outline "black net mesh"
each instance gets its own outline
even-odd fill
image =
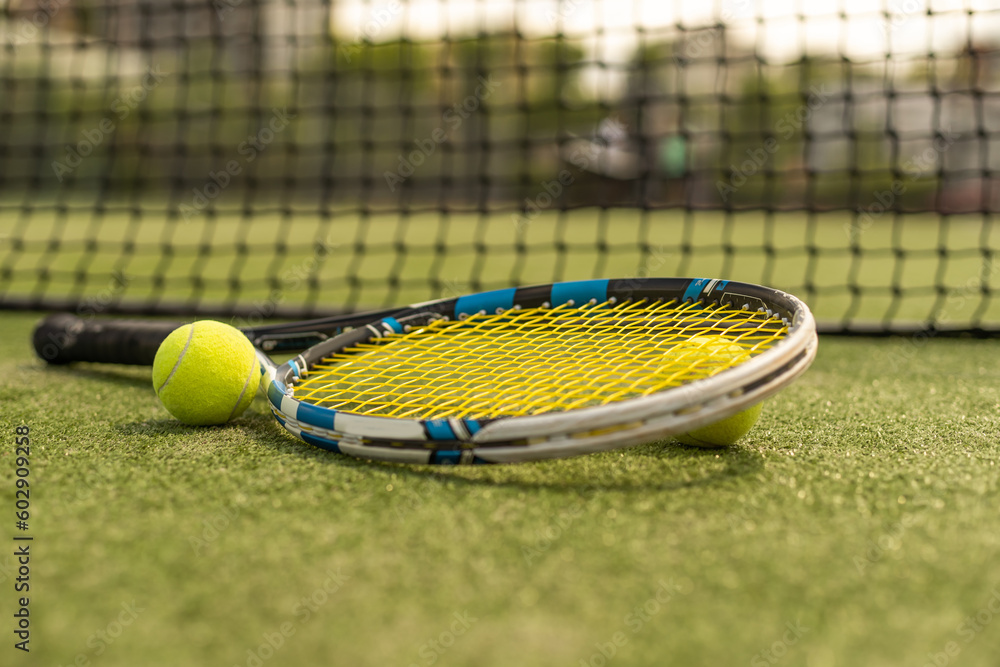
[[[978,331],[1000,330],[998,235],[993,229],[1000,198],[1000,9],[989,3],[796,3],[792,10],[750,0],[699,3],[597,0],[380,0],[332,3],[321,0],[0,0],[0,306],[98,313],[133,312],[295,317],[395,304],[506,286],[582,278],[672,275],[723,277],[777,286],[805,298],[827,330],[893,331],[912,326]]]

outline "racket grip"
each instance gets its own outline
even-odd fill
[[[37,355],[47,363],[57,365],[80,361],[146,366],[152,366],[158,346],[181,322],[156,322],[129,320],[87,321],[73,315],[64,313],[51,315],[39,323],[33,334],[33,343]]]

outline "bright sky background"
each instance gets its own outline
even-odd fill
[[[375,42],[392,39],[405,32],[413,37],[434,38],[449,33],[453,35],[509,29],[515,25],[526,34],[536,36],[561,31],[568,36],[590,36],[589,51],[611,61],[621,60],[634,50],[637,26],[668,36],[673,26],[698,27],[724,22],[731,38],[741,41],[771,61],[792,60],[806,48],[810,53],[837,52],[861,59],[878,58],[889,52],[898,55],[926,53],[929,48],[939,52],[955,52],[968,40],[970,32],[976,40],[1000,42],[1000,0],[631,0],[410,0],[406,5],[389,0],[346,0],[336,4],[333,24],[337,34],[350,38],[367,35]],[[978,12],[972,22],[968,9]],[[594,36],[599,27],[604,29],[603,36]],[[928,8],[936,15],[926,16]]]
[[[635,52],[640,28],[651,42],[676,39],[680,29],[696,29],[725,24],[728,40],[774,63],[793,61],[802,53],[839,53],[858,61],[880,61],[889,53],[896,59],[925,59],[929,50],[944,56],[960,51],[970,38],[977,44],[1000,46],[1000,0],[334,0],[330,23],[336,36],[349,41],[390,41],[402,35],[428,40],[515,29],[533,38],[560,33],[578,41],[588,58],[606,63],[627,63]],[[271,14],[265,23],[278,37],[290,33],[319,35],[324,32],[323,7],[317,0],[270,0]],[[582,72],[581,83],[594,94],[614,96],[625,80],[620,73],[594,66]],[[0,40],[7,41],[4,34],[16,35],[23,18],[4,28],[0,20]],[[106,65],[102,60],[93,67],[98,76]],[[22,8],[39,0],[20,0]],[[100,60],[98,49],[86,50]],[[55,0],[60,7],[69,0]],[[1,8],[11,0],[0,0]],[[0,59],[7,53],[0,48]]]

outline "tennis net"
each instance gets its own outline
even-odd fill
[[[0,0],[0,307],[101,313],[198,314],[259,319],[308,316],[417,301],[471,291],[569,279],[658,275],[707,276],[765,283],[799,295],[809,303],[826,331],[887,333],[924,329],[980,333],[1000,331],[998,236],[993,227],[1000,200],[1000,11],[989,3],[922,2],[848,3],[839,8],[735,0],[710,3],[592,0],[363,0]]]

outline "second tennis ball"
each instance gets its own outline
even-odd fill
[[[172,332],[161,344],[155,356],[152,377],[154,390],[170,414],[182,422],[191,425],[205,425],[222,424],[242,414],[254,398],[260,377],[260,366],[253,345],[240,331],[226,324],[205,320],[182,326]]]
[[[763,404],[759,403],[730,417],[679,436],[675,436],[675,439],[683,444],[702,447],[720,447],[732,445],[748,433],[757,422],[762,411]]]
[[[757,422],[762,411],[762,404],[759,403],[730,417],[678,436],[674,439],[684,444],[702,447],[720,447],[732,445],[747,434]],[[716,335],[694,336],[680,347],[680,352],[689,359],[711,366],[711,374],[747,360],[750,355],[749,351],[727,338]]]

